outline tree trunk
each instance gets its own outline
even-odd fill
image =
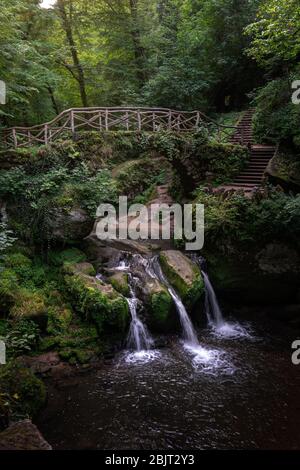
[[[66,0],[58,0],[57,5],[60,15],[62,21],[62,25],[65,32],[68,43],[70,47],[74,68],[76,72],[76,79],[78,83],[80,92],[81,100],[84,107],[88,107],[88,103],[85,85],[85,80],[84,71],[79,59],[77,48],[75,42],[73,35],[72,27],[71,6],[71,1],[70,4],[70,11],[69,18],[66,11],[65,4]]]
[[[53,108],[58,116],[59,113],[59,109],[54,95],[52,87],[49,85],[47,85],[47,87],[50,97]]]
[[[136,74],[139,82],[142,87],[147,79],[147,74],[145,68],[145,51],[141,43],[141,35],[139,27],[138,10],[137,11],[138,0],[129,0],[131,18],[132,22],[131,29],[131,33],[133,44],[135,60],[137,70]]]

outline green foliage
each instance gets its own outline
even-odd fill
[[[17,291],[14,305],[10,310],[10,315],[14,318],[18,319],[27,318],[37,318],[42,316],[46,316],[47,311],[46,303],[45,305],[46,300],[42,292],[37,291],[33,292],[24,288],[22,288]]]
[[[280,61],[287,63],[288,61],[293,62],[299,58],[300,50],[299,30],[300,16],[300,8],[298,0],[264,0],[258,11],[256,21],[246,28],[246,32],[253,37],[251,46],[249,50],[249,54],[264,66],[271,67],[277,66]]]
[[[254,99],[254,103],[256,110],[254,121],[254,131],[256,136],[259,141],[271,142],[275,143],[280,141],[284,141],[289,144],[294,146],[300,148],[300,132],[299,128],[300,114],[300,107],[293,104],[291,98],[292,91],[291,88],[291,82],[298,77],[298,72],[296,71],[286,77],[276,79],[271,81],[262,88],[258,90]],[[299,66],[297,70],[300,70]]]
[[[286,195],[285,193],[271,189],[264,195],[259,195],[255,198],[251,199],[237,193],[231,195],[225,196],[219,193],[210,193],[200,187],[197,193],[196,202],[204,204],[205,208],[205,242],[207,247],[218,247],[219,250],[226,250],[231,246],[242,246],[266,242],[275,239],[284,241],[299,246],[300,216],[300,199],[299,195],[295,196]]]
[[[30,369],[24,368],[16,359],[0,367],[0,416],[6,416],[7,420],[16,420],[35,417],[38,412],[45,405],[46,399],[46,388],[42,381],[33,374]]]
[[[38,345],[40,332],[38,327],[34,321],[29,320],[25,319],[21,319],[20,321],[13,322],[5,338],[7,349],[8,356],[10,357],[19,356],[17,355],[28,353],[36,349]]]
[[[16,238],[12,236],[13,232],[12,231],[8,229],[7,225],[5,222],[1,222],[0,225],[0,255],[13,245],[13,244],[16,240]]]

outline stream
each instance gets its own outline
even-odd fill
[[[200,344],[211,353],[205,364],[194,361],[195,356],[186,349],[181,338],[174,337],[166,347],[155,350],[142,360],[127,361],[129,352],[122,352],[115,359],[106,361],[97,368],[59,381],[48,380],[49,399],[47,408],[41,414],[37,422],[39,429],[55,449],[151,449],[295,449],[300,447],[300,405],[299,401],[300,379],[299,369],[291,363],[291,343],[295,338],[295,331],[283,324],[254,310],[240,325],[246,328],[250,335],[235,338],[216,335],[210,327],[197,331]]]

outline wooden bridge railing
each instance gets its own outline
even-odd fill
[[[229,129],[237,129],[232,126],[223,126],[215,122],[199,111],[185,112],[187,111],[177,111],[165,108],[137,108],[133,107],[123,108],[96,108],[74,108],[64,111],[49,122],[43,124],[30,127],[14,127],[1,130],[2,139],[7,146],[20,147],[35,145],[46,145],[52,142],[61,136],[68,134],[74,136],[79,132],[83,130],[110,131],[122,130],[129,131],[148,131],[157,132],[165,130],[180,132],[194,131],[203,126],[220,136]]]

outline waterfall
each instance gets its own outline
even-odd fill
[[[241,338],[252,338],[247,328],[244,327],[237,322],[231,322],[225,321],[215,292],[207,272],[206,260],[202,257],[198,257],[195,255],[192,257],[193,261],[197,263],[201,270],[204,281],[205,289],[205,311],[208,323],[215,335],[222,338],[236,339]]]
[[[132,281],[131,279],[130,287],[130,291],[131,297],[127,299],[132,319],[127,340],[127,344],[128,348],[133,349],[138,352],[145,350],[150,350],[154,342],[151,336],[146,327],[139,318],[137,313],[138,301],[132,286]]]
[[[204,280],[205,288],[205,311],[209,325],[213,325],[217,327],[221,327],[224,323],[223,315],[218,302],[215,292],[208,276],[206,272],[202,269],[202,275]]]
[[[163,273],[157,257],[151,259],[150,263],[148,263],[146,270],[151,277],[156,278],[166,286],[175,304],[179,316],[184,338],[186,342],[192,345],[200,345],[195,331],[191,321],[180,297],[170,284],[166,278]]]

